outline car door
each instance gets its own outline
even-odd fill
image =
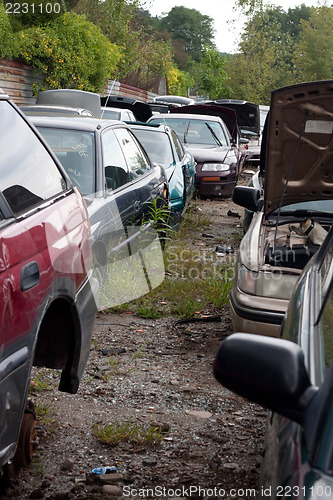
[[[150,212],[154,203],[160,204],[165,202],[165,195],[164,191],[166,180],[164,173],[161,167],[152,165],[140,143],[136,139],[130,130],[117,128],[115,132],[122,147],[129,170],[131,181],[136,193],[136,200],[134,204],[134,210],[135,226],[131,229],[136,233],[142,229],[149,219],[151,219]]]
[[[64,369],[61,347],[65,341],[64,351],[70,348],[70,335],[65,339],[61,332],[57,331],[57,326],[61,321],[61,312],[65,313],[65,307],[58,309],[59,322],[48,329],[47,340],[43,345],[46,352],[38,351],[40,334],[44,318],[59,295],[69,303],[79,299],[74,288],[81,286],[86,275],[85,264],[89,270],[89,261],[84,262],[84,249],[88,242],[88,223],[81,216],[86,214],[82,198],[77,196],[49,152],[35,132],[9,102],[0,100],[0,302],[0,467],[11,459],[16,447],[29,385],[30,370],[39,353],[39,364]],[[48,343],[60,346],[56,354],[56,349],[47,351]],[[80,359],[81,351],[86,345],[77,349],[76,359]],[[65,390],[75,392],[68,382]],[[76,374],[74,365],[72,374],[74,386]],[[86,255],[91,257],[90,250]],[[88,300],[85,304],[88,310]]]
[[[126,249],[128,239],[133,233],[135,228],[139,223],[140,200],[136,185],[132,181],[131,173],[125,153],[128,138],[127,129],[120,127],[111,127],[104,130],[101,137],[102,155],[102,163],[106,193],[106,195],[109,217],[104,220],[104,232],[108,232],[110,239],[110,246],[108,254],[113,252],[115,248],[125,248],[126,255],[129,249]]]

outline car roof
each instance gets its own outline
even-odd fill
[[[90,110],[83,108],[71,107],[67,106],[49,105],[27,105],[25,106],[20,106],[20,108],[24,113],[29,112],[41,112],[51,110],[56,110],[60,112],[67,112],[65,111],[71,112],[71,111],[80,115],[83,113],[81,112],[87,112],[91,116],[93,115],[92,114]]]
[[[73,117],[62,117],[56,116],[52,117],[46,116],[29,116],[30,120],[32,121],[35,126],[44,126],[62,128],[68,129],[75,130],[79,129],[83,131],[95,132],[95,130],[101,130],[110,126],[111,125],[124,127],[129,128],[125,123],[118,120],[112,120],[90,117],[83,117],[79,116]]]

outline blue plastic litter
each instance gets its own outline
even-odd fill
[[[106,467],[99,467],[92,469],[90,473],[98,475],[109,474],[117,471],[117,467],[111,466],[113,467],[108,466]]]

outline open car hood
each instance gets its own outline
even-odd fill
[[[150,107],[147,103],[132,98],[115,95],[111,95],[109,96],[100,98],[101,106],[112,107],[116,107],[124,109],[131,109],[135,116],[138,121],[145,122],[153,115],[152,111]]]
[[[232,138],[236,141],[237,137],[237,119],[236,112],[232,109],[222,106],[214,105],[214,103],[202,103],[204,104],[199,104],[184,106],[177,108],[170,109],[170,113],[179,113],[196,114],[218,116],[223,120],[229,131]]]
[[[271,105],[264,133],[266,137],[262,140],[265,145],[265,163],[260,167],[264,169],[264,210],[266,215],[281,206],[301,202],[333,198],[333,80],[312,82],[286,87],[273,91],[271,95]]]
[[[222,99],[220,100],[212,101],[217,105],[221,105],[229,108],[235,110],[237,116],[237,120],[239,128],[243,132],[249,131],[258,135],[260,134],[260,112],[259,105],[245,101],[233,99]]]

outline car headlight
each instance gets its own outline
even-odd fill
[[[204,163],[202,167],[202,171],[213,171],[211,172],[225,171],[229,170],[229,165],[221,163]]]
[[[238,274],[237,285],[240,290],[251,295],[273,298],[289,300],[291,296],[298,277],[298,275],[284,273],[280,270],[256,272],[248,270],[245,266],[240,266]]]

